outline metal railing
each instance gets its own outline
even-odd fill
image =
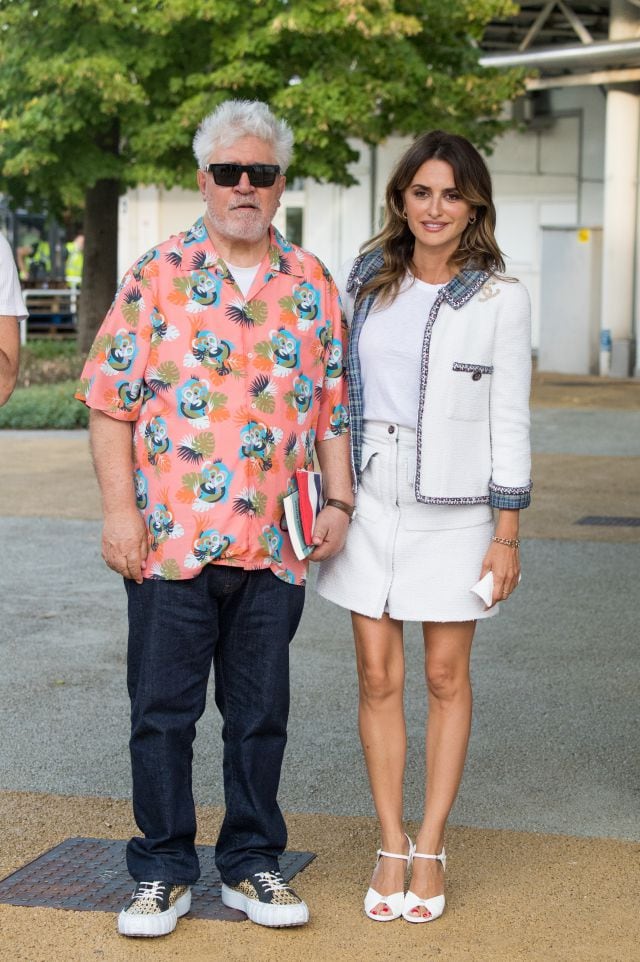
[[[49,327],[54,328],[61,322],[55,318],[69,317],[74,326],[76,322],[78,301],[80,293],[79,287],[66,288],[40,287],[23,289],[22,293],[30,318],[35,321],[41,318],[47,317],[51,318]],[[23,319],[20,323],[20,336],[21,344],[26,344],[27,339],[28,319]]]

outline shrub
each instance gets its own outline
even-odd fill
[[[77,382],[71,379],[57,384],[32,386],[27,388],[16,388],[11,398],[0,410],[0,429],[32,430],[37,429],[73,429],[86,427],[88,423],[88,408],[73,397]]]
[[[42,384],[54,384],[79,378],[84,359],[77,351],[77,343],[76,339],[45,338],[41,339],[31,339],[21,347],[18,386],[23,387]]]

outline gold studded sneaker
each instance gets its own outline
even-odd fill
[[[250,920],[258,924],[271,927],[285,927],[305,924],[309,918],[309,912],[306,904],[284,880],[279,871],[262,871],[251,875],[234,886],[222,885],[221,896],[222,902],[227,906],[244,912]]]
[[[137,882],[130,900],[118,916],[118,932],[124,936],[151,937],[166,935],[176,928],[178,918],[189,912],[191,901],[191,891],[188,886],[159,881],[146,882]]]

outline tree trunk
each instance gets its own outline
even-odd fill
[[[89,349],[96,333],[112,302],[117,284],[117,258],[119,183],[114,179],[103,179],[87,190],[85,198],[84,231],[84,258],[78,322],[78,351],[84,355]]]

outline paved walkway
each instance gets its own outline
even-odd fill
[[[450,962],[636,961],[640,939],[637,905],[639,847],[637,698],[639,674],[635,604],[640,563],[640,527],[590,527],[575,524],[586,515],[640,517],[640,383],[548,377],[537,379],[533,415],[535,500],[523,517],[523,584],[499,618],[480,625],[473,655],[475,718],[468,763],[447,842],[449,857],[447,913],[434,926],[374,925],[359,910],[378,840],[356,733],[356,685],[348,616],[309,592],[305,615],[293,649],[293,705],[281,800],[289,814],[290,847],[314,850],[319,856],[297,881],[312,908],[312,923],[303,931],[271,932],[246,924],[183,920],[174,936],[151,943],[119,939],[111,915],[0,906],[0,960],[8,962],[167,959],[345,960],[436,958]],[[69,836],[127,837],[131,832],[124,667],[125,626],[123,586],[99,559],[99,501],[82,432],[0,434],[0,540],[2,575],[0,706],[0,878]],[[420,815],[424,773],[422,753],[425,702],[418,631],[407,629],[407,706],[411,761],[406,778],[406,810],[411,821]],[[222,805],[219,723],[212,707],[198,729],[195,790],[200,809],[200,842],[213,843]]]

